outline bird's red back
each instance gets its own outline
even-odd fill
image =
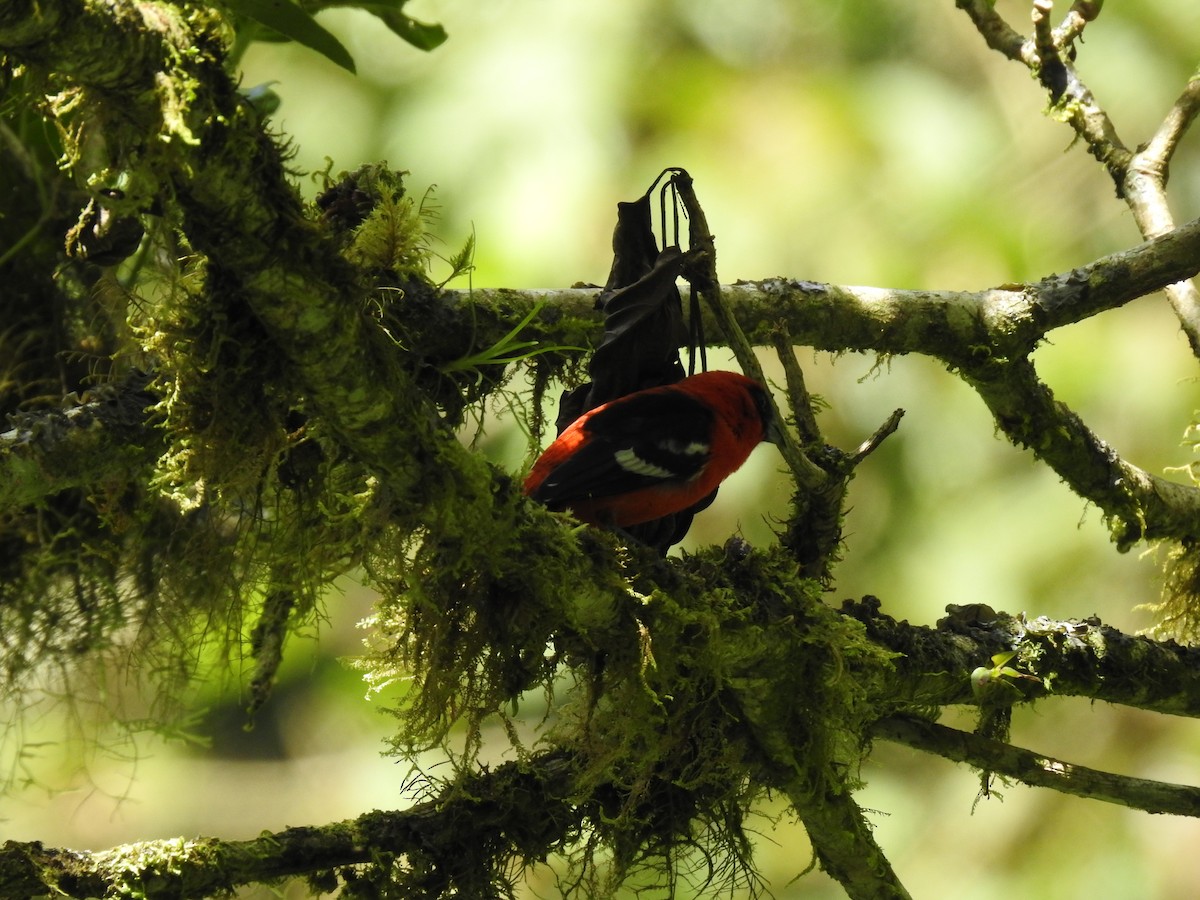
[[[534,465],[523,487],[526,493],[555,509],[570,509],[581,521],[624,528],[659,518],[694,505],[743,464],[753,448],[766,437],[771,415],[764,386],[738,373],[715,370],[686,378],[674,384],[639,391],[599,406],[579,417],[550,445]]]

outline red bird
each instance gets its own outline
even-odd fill
[[[735,372],[715,371],[690,376],[674,384],[637,391],[594,408],[576,419],[540,456],[524,483],[524,493],[556,510],[567,509],[585,523],[625,528],[660,518],[690,507],[713,491],[721,481],[738,469],[762,440],[775,442],[778,432],[766,389],[760,383]]]

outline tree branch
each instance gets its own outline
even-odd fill
[[[1128,463],[1116,451],[1093,433],[1073,411],[1055,398],[1049,388],[1039,380],[1032,363],[1024,359],[1011,363],[975,367],[963,376],[979,394],[992,413],[999,427],[1014,444],[1030,449],[1064,479],[1077,495],[1096,504],[1112,522],[1113,537],[1120,549],[1127,549],[1138,540],[1167,538],[1190,541],[1200,536],[1200,490],[1192,486],[1173,482]]]
[[[1072,271],[1046,277],[1036,284],[995,288],[980,292],[912,291],[840,286],[775,279],[722,286],[722,299],[753,344],[775,343],[782,327],[794,342],[822,349],[928,354],[958,368],[977,390],[1013,442],[1033,448],[1084,497],[1124,522],[1119,541],[1161,537],[1188,538],[1196,535],[1200,500],[1193,488],[1162,479],[1121,460],[1039,382],[1028,363],[1004,364],[1025,357],[1048,332],[1113,308],[1200,271],[1200,219],[1130,249],[1114,253]],[[486,347],[537,306],[543,307],[536,325],[542,338],[557,344],[588,344],[600,326],[593,287],[557,291],[496,289],[445,292],[443,326],[471,334],[481,308],[496,313],[485,320],[494,325],[475,330],[475,344]],[[389,428],[378,431],[376,415],[387,417],[392,400],[378,374],[386,370],[403,381],[408,377],[391,366],[345,364],[320,377],[326,382],[319,392],[346,423],[346,434],[364,456],[385,470],[399,464]],[[299,357],[326,341],[349,348],[373,336],[356,315],[336,315],[340,302],[324,295],[313,302],[321,328],[315,332],[287,324],[296,319],[280,308],[279,339]],[[87,469],[63,472],[64,482],[44,477],[49,465],[41,462],[43,473],[38,482],[48,494],[87,477]],[[453,443],[422,428],[415,432],[457,456]],[[324,374],[324,355],[316,354],[303,367]],[[344,409],[339,400],[352,394],[360,400]],[[708,322],[705,333],[720,335],[719,323]],[[347,349],[342,355],[362,362],[362,355]],[[288,279],[303,294],[298,272]],[[395,483],[413,484],[415,470]],[[374,397],[359,414],[354,412],[366,397]]]
[[[1194,119],[1200,100],[1199,73],[1193,75],[1150,141],[1137,151],[1132,153],[1118,136],[1112,121],[1074,68],[1073,54],[1066,52],[1082,31],[1086,20],[1100,13],[1094,4],[1075,4],[1061,28],[1050,32],[1048,18],[1052,5],[1051,0],[1034,0],[1035,40],[1026,40],[1008,25],[987,0],[958,0],[988,45],[1033,71],[1049,92],[1054,116],[1068,123],[1086,143],[1090,153],[1106,167],[1120,195],[1126,201],[1143,236],[1149,239],[1165,233],[1175,227],[1166,196],[1169,162],[1179,141]],[[1162,286],[1195,355],[1200,357],[1200,294],[1193,283],[1181,281]],[[1087,5],[1087,17],[1079,10]]]
[[[903,290],[828,284],[775,278],[722,285],[722,297],[752,345],[769,345],[782,323],[797,344],[833,351],[855,350],[894,354],[921,353],[957,366],[968,366],[981,357],[1013,359],[1028,355],[1052,330],[1085,320],[1200,272],[1200,222],[1199,218],[1133,248],[1112,253],[1070,271],[1050,275],[1035,283],[1006,285],[979,291]],[[448,291],[465,322],[471,304],[510,310],[516,318],[544,303],[540,320],[548,340],[564,343],[580,340],[579,332],[555,331],[556,321],[577,328],[577,316],[590,310],[598,289],[576,288],[554,291],[475,288],[470,291]],[[708,319],[705,334],[720,334],[719,322]]]
[[[471,776],[433,799],[401,812],[373,812],[352,820],[314,828],[293,828],[250,841],[205,839],[158,841],[100,853],[47,849],[36,843],[8,842],[0,853],[0,895],[35,896],[42,893],[82,898],[119,893],[123,885],[140,885],[148,900],[200,898],[241,885],[396,858],[407,860],[409,885],[429,896],[493,883],[495,867],[512,858],[529,862],[576,833],[591,806],[574,795],[574,762],[560,751]],[[977,606],[957,608],[934,629],[899,623],[880,612],[873,598],[844,606],[842,611],[866,625],[867,637],[897,652],[893,702],[917,704],[973,703],[970,670],[1003,649],[1017,648],[1020,660],[1036,660],[1037,676],[1051,680],[1057,696],[1078,695],[1167,713],[1200,716],[1200,650],[1128,635],[1094,622],[1024,621]],[[1037,785],[1157,812],[1200,814],[1200,790],[1106,775],[909,717],[889,715],[871,727],[874,737],[896,741]],[[822,866],[843,883],[852,897],[906,897],[874,841],[859,809],[841,785],[796,783],[787,791],[809,831]],[[762,681],[748,681],[738,693],[755,729],[772,722],[771,702],[756,715],[751,705],[762,702]],[[1021,679],[1012,686],[1025,699],[1047,696],[1044,688]],[[1159,676],[1150,688],[1138,674],[1149,669]]]
[[[6,842],[0,852],[0,897],[50,896],[84,899],[105,896],[136,896],[151,900],[199,900],[246,885],[273,882],[286,877],[307,876],[319,882],[333,880],[333,869],[352,880],[363,872],[346,867],[379,866],[413,897],[492,896],[498,873],[508,872],[514,859],[527,865],[578,831],[584,813],[571,797],[571,760],[562,754],[545,753],[523,763],[508,763],[446,788],[441,795],[403,811],[373,811],[354,819],[316,827],[295,827],[242,842],[203,838],[150,841],[97,852],[45,848],[39,843]]]
[[[851,900],[908,900],[910,896],[875,839],[863,811],[848,793],[826,792],[815,798],[801,788],[788,791],[789,799],[803,822],[822,868],[842,885]]]
[[[1200,788],[1108,773],[1037,754],[1027,750],[911,716],[892,716],[879,721],[872,729],[872,735],[877,738],[898,743],[957,762],[970,764],[980,770],[1016,780],[1034,787],[1043,787],[1080,797],[1099,800],[1152,813],[1200,817]]]
[[[1173,715],[1200,717],[1200,648],[1126,634],[1092,619],[1084,621],[1012,616],[981,605],[951,606],[935,628],[899,622],[880,611],[878,599],[870,597],[843,603],[842,612],[863,623],[869,638],[901,655],[896,660],[895,700],[911,706],[976,705],[970,675],[977,666],[991,666],[991,656],[1016,650],[1011,666],[1034,677],[1006,681],[1013,704],[1053,696],[1077,696]],[[1151,671],[1156,674],[1151,684],[1143,675]]]
[[[1012,60],[1025,62],[1030,65],[1034,58],[1032,45],[1018,32],[1011,27],[995,10],[994,3],[987,0],[956,0],[957,6],[965,11],[989,47]]]
[[[61,410],[49,410],[12,417],[10,430],[0,433],[0,510],[10,511],[40,503],[53,494],[74,487],[91,487],[106,481],[125,483],[154,463],[161,451],[161,435],[147,425],[146,409],[159,399],[143,389],[147,379],[139,375],[125,384],[106,385],[81,404]]]
[[[1140,161],[1153,162],[1158,171],[1165,172],[1180,142],[1200,111],[1200,70],[1194,73],[1153,136],[1142,151],[1137,155]]]
[[[1166,191],[1170,162],[1178,145],[1200,110],[1200,72],[1193,75],[1151,139],[1132,159],[1124,179],[1124,192],[1139,228],[1147,238],[1167,233],[1175,225],[1167,200]],[[1167,286],[1164,290],[1196,356],[1200,356],[1200,293],[1191,279]]]

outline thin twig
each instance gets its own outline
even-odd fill
[[[1062,23],[1053,31],[1053,40],[1056,47],[1063,48],[1071,46],[1083,33],[1088,21],[1076,8],[1072,8],[1066,15]]]
[[[1149,238],[1170,232],[1176,226],[1165,195],[1170,163],[1176,149],[1200,110],[1200,70],[1194,73],[1151,139],[1133,158],[1125,177],[1125,195],[1142,235]],[[1192,281],[1187,279],[1163,289],[1195,355],[1200,358],[1200,293]]]
[[[1033,47],[1020,33],[1013,29],[995,9],[993,0],[958,0],[958,5],[971,19],[989,47],[1010,59],[1030,64],[1033,60]]]
[[[905,413],[905,409],[899,408],[894,411],[876,431],[873,435],[861,444],[849,460],[852,466],[856,466],[874,451],[884,440],[898,429],[901,420]]]
[[[1143,162],[1153,160],[1164,173],[1180,141],[1200,111],[1200,68],[1192,76],[1155,133],[1138,157]]]
[[[1034,44],[1038,59],[1036,69],[1040,82],[1050,93],[1052,103],[1058,103],[1067,89],[1068,79],[1068,72],[1061,55],[1050,20],[1053,5],[1052,0],[1033,0],[1032,21],[1034,28]]]
[[[689,243],[691,252],[702,251],[705,268],[685,273],[716,318],[729,346],[746,374],[762,383],[766,383],[765,375],[751,345],[724,299],[716,273],[715,240],[709,228],[706,217],[695,193],[692,180],[685,172],[675,176],[674,181],[689,219]],[[782,441],[779,449],[799,488],[806,491],[816,490],[827,481],[827,474],[806,457],[789,429],[780,428]],[[784,421],[773,394],[767,393],[777,421]]]
[[[796,357],[796,349],[786,325],[782,324],[771,338],[784,372],[788,400],[801,443],[806,446],[821,446],[824,442],[816,417],[812,399],[807,389],[803,373]]]

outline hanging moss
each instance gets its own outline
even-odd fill
[[[411,564],[371,627],[376,634],[394,637],[363,664],[377,680],[413,673],[393,748],[400,755],[446,742],[456,721],[469,722],[457,770],[470,770],[485,718],[539,687],[550,701],[541,744],[562,749],[576,761],[575,801],[586,813],[588,827],[566,851],[586,896],[605,891],[641,870],[676,873],[699,857],[725,880],[754,879],[745,819],[769,789],[795,791],[798,783],[815,798],[855,789],[865,726],[891,711],[879,698],[886,697],[893,655],[868,641],[863,626],[823,605],[819,583],[799,577],[797,564],[778,548],[729,556],[715,548],[674,563],[617,549],[603,533],[558,530],[530,557],[498,539],[493,558],[455,563],[455,545],[431,539],[413,549]],[[581,537],[585,551],[608,555],[614,578],[606,584],[582,581],[564,572]]]

